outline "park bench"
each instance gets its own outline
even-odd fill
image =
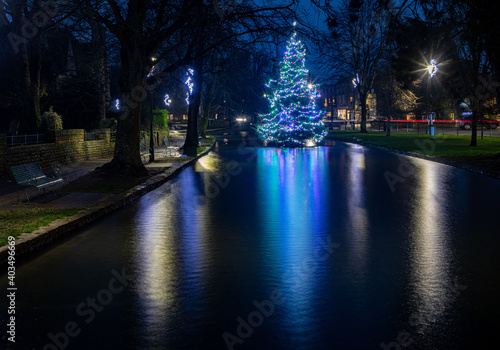
[[[33,187],[37,188],[40,193],[41,188],[45,191],[45,187],[51,186],[63,182],[62,178],[51,177],[47,177],[42,170],[38,163],[35,162],[33,163],[10,167],[10,169],[16,182],[21,186],[25,187],[25,192],[28,203],[29,199],[27,192],[27,187]],[[19,196],[19,191],[18,194],[18,204],[20,199]]]
[[[177,156],[180,149],[179,147],[172,146],[169,140],[167,139],[165,139],[163,140],[167,151],[167,155],[172,156]]]
[[[148,149],[148,151],[143,151],[141,148],[140,151],[140,155],[141,159],[143,159],[144,162],[146,160],[142,158],[144,158],[149,157],[151,155]]]

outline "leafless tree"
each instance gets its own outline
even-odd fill
[[[28,133],[36,131],[41,121],[41,114],[40,99],[44,93],[40,80],[42,65],[43,44],[45,35],[67,17],[66,6],[67,1],[57,1],[45,2],[30,0],[4,0],[0,5],[0,24],[6,33],[4,39],[8,43],[3,43],[4,47],[8,47],[4,54],[13,54],[16,67],[15,78],[16,83],[14,89],[18,99],[19,112],[11,123],[12,128],[9,132],[16,133],[20,123]]]
[[[353,85],[360,97],[361,111],[361,132],[367,132],[366,125],[367,111],[366,100],[387,57],[391,42],[391,22],[398,20],[414,1],[404,0],[397,5],[393,2],[386,0],[374,1],[352,0],[343,0],[333,5],[328,1],[317,1],[313,2],[326,13],[329,33],[323,37],[322,54],[321,62],[326,71],[330,72],[330,78],[336,80],[346,77],[352,79]]]
[[[253,1],[223,3],[199,0],[178,0],[174,1],[156,0],[151,1],[131,0],[121,2],[114,0],[107,0],[102,2],[92,1],[85,2],[94,20],[105,25],[112,34],[116,36],[121,46],[121,68],[119,82],[124,108],[124,112],[118,123],[116,146],[113,160],[103,169],[117,170],[136,175],[142,175],[147,172],[141,161],[139,153],[140,112],[142,102],[150,87],[163,77],[183,66],[191,66],[193,70],[193,92],[190,97],[190,110],[188,114],[188,128],[184,150],[190,153],[198,146],[198,113],[201,100],[202,77],[201,73],[205,58],[210,51],[231,39],[236,38],[256,40],[265,35],[266,30],[281,28],[294,1],[274,1],[272,5],[265,7],[259,6]],[[220,36],[212,36],[214,28],[219,29]],[[153,69],[152,56],[156,59]]]

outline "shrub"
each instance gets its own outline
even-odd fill
[[[51,132],[59,130],[62,130],[63,128],[62,116],[53,111],[53,106],[50,106],[49,111],[44,112],[41,118],[41,129],[42,131]]]
[[[169,112],[165,109],[156,109],[153,111],[154,125],[155,129],[159,131],[163,131],[168,130],[168,120]]]

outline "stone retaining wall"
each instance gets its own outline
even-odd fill
[[[110,129],[103,129],[95,130],[96,140],[88,141],[84,141],[84,129],[57,130],[54,135],[51,135],[54,143],[48,143],[33,145],[27,145],[11,147],[6,147],[6,139],[5,135],[0,135],[0,174],[7,174],[10,166],[25,164],[34,162],[38,162],[43,169],[49,169],[57,166],[61,164],[67,164],[73,162],[110,157],[113,155],[115,143],[111,141],[110,133]]]

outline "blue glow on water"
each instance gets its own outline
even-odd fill
[[[453,349],[484,348],[495,335],[495,321],[500,311],[497,302],[500,281],[498,274],[500,237],[494,219],[499,200],[500,182],[444,165],[353,145],[333,143],[328,147],[305,149],[239,148],[214,152],[180,174],[177,178],[38,256],[28,263],[16,267],[16,281],[24,287],[18,296],[18,334],[21,348],[43,348],[50,340],[46,334],[60,332],[67,321],[74,320],[82,327],[82,334],[70,340],[70,349],[225,349],[226,345],[222,335],[228,333],[238,336],[239,319],[246,321],[257,311],[254,303],[269,299],[278,291],[282,301],[233,349],[377,349],[384,345],[412,349]],[[76,306],[107,287],[113,269],[119,271],[126,269],[134,278],[88,326],[74,311]],[[412,170],[391,192],[384,172],[399,174],[402,162]],[[408,332],[413,346],[406,347],[395,343],[402,331]],[[231,162],[241,170],[228,176],[227,167]],[[2,275],[0,287],[5,288],[8,279]],[[5,314],[0,314],[0,321],[6,323]]]

